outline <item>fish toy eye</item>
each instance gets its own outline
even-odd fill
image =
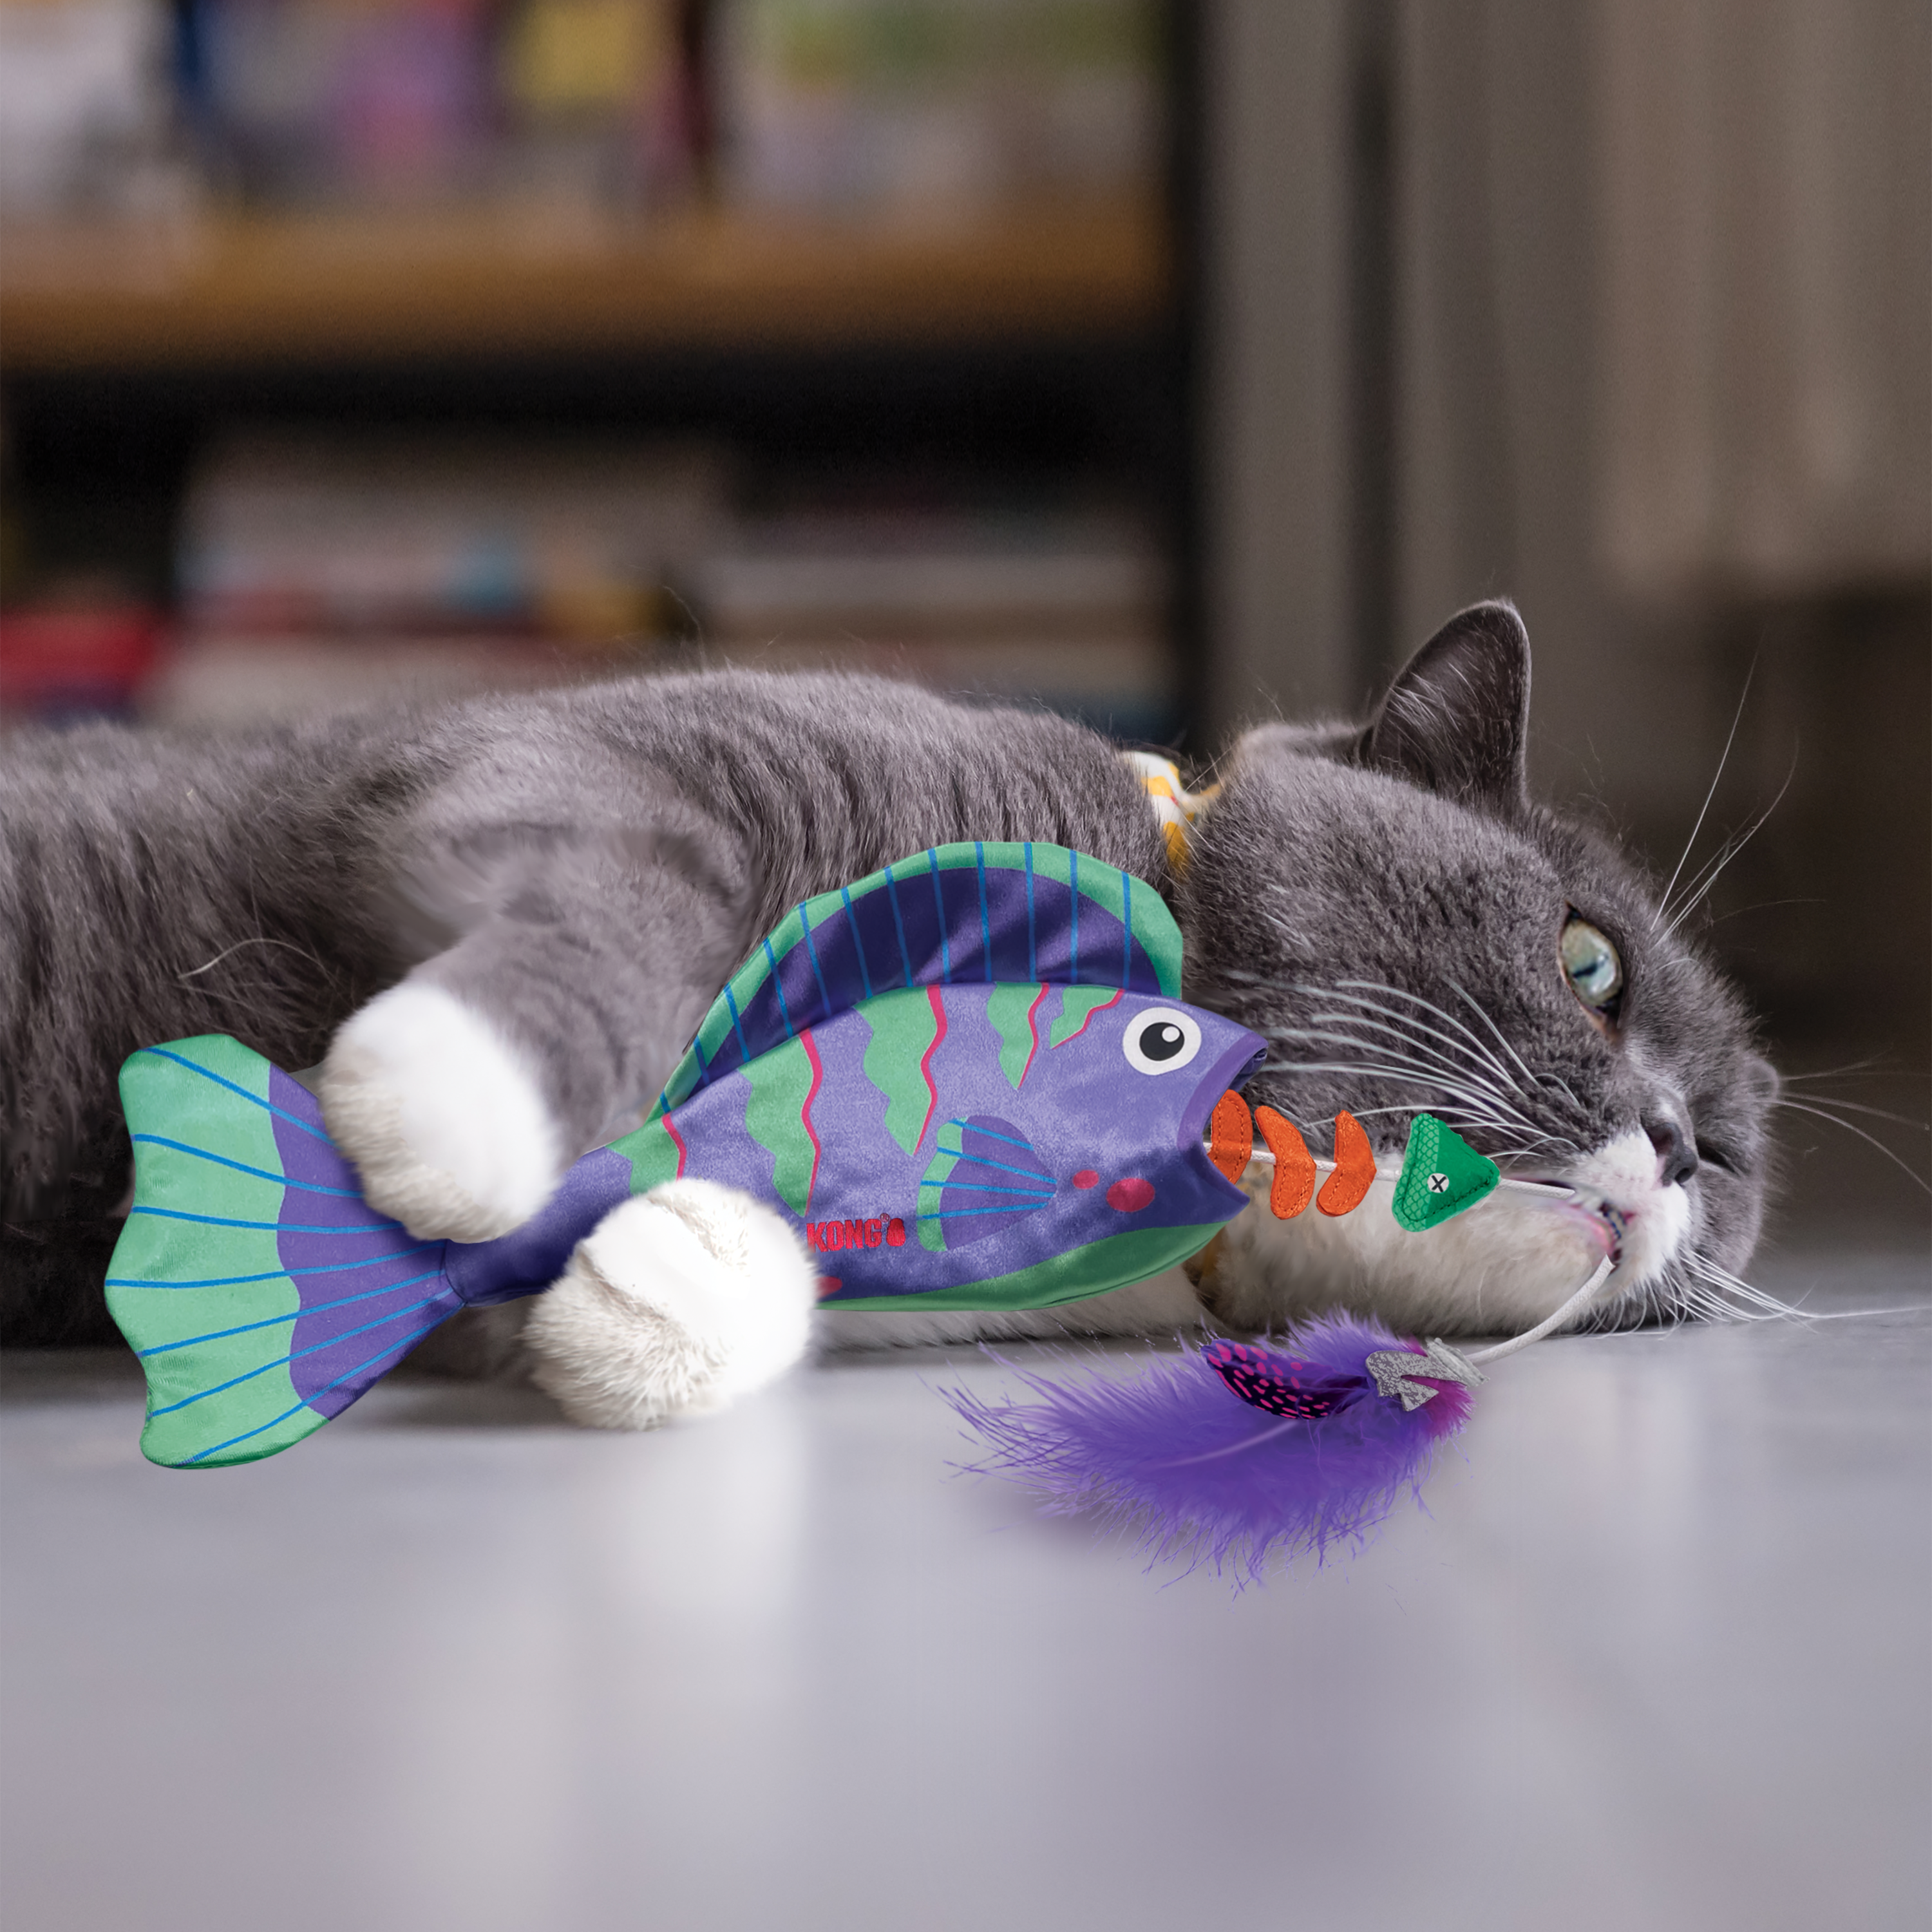
[[[1616,946],[1599,928],[1573,913],[1564,924],[1559,944],[1560,957],[1568,981],[1577,998],[1592,1014],[1612,1018],[1626,985],[1623,966]]]
[[[1190,1015],[1174,1008],[1150,1009],[1132,1019],[1123,1038],[1123,1052],[1130,1066],[1148,1075],[1162,1075],[1186,1066],[1198,1054],[1202,1041],[1199,1024]]]

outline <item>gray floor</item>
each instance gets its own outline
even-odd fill
[[[165,1474],[138,1458],[139,1384],[107,1358],[14,1360],[4,1402],[5,1922],[10,1931],[360,1928],[1294,1927],[1332,1928],[1919,1928],[1932,1922],[1932,1526],[1926,1262],[1898,1256],[1767,1263],[1763,1285],[1808,1296],[1820,1321],[1558,1342],[1498,1370],[1428,1498],[1356,1558],[1237,1598],[1210,1574],[1172,1582],[994,1485],[948,1478],[956,1425],[922,1378],[996,1378],[982,1363],[856,1360],[812,1372],[724,1420],[640,1438],[572,1432],[534,1398],[389,1387],[291,1455],[237,1472]]]

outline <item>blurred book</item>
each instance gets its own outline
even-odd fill
[[[0,212],[11,220],[115,217],[152,219],[177,212],[194,196],[194,178],[180,138],[171,77],[174,28],[166,0],[0,0]]]
[[[256,431],[221,445],[192,480],[184,513],[178,573],[184,626],[190,636],[499,632],[593,640],[656,634],[667,626],[666,586],[718,542],[728,515],[723,461],[704,447],[665,448],[484,434],[375,435]]]
[[[146,605],[108,595],[19,605],[0,613],[0,721],[52,722],[130,714],[164,650],[168,628],[161,613]]]
[[[634,209],[678,194],[693,177],[695,82],[688,57],[683,0],[189,0],[182,15],[180,73],[210,168],[246,200],[283,205],[416,206],[488,198]]]
[[[849,668],[910,678],[936,689],[994,700],[1038,702],[1129,738],[1160,739],[1173,728],[1176,692],[1166,632],[1168,572],[1159,546],[1139,520],[1112,512],[1035,512],[1028,514],[791,514],[748,524],[731,545],[704,560],[686,582],[706,662],[784,668]]]
[[[148,694],[151,715],[212,722],[542,684],[676,663],[870,670],[966,695],[1041,703],[1132,738],[1164,737],[1174,717],[1174,672],[1167,641],[1168,563],[1147,523],[1127,508],[1059,496],[1028,501],[938,475],[765,482],[755,513],[734,508],[730,466],[717,449],[481,434],[260,430],[218,446],[192,479],[180,532],[181,642]]]
[[[1013,200],[1120,195],[1151,190],[1158,178],[1162,128],[1160,9],[1154,0],[727,0],[713,34],[722,178],[731,197],[745,207],[838,212],[976,214]]]
[[[635,209],[673,200],[693,183],[704,128],[688,7],[672,0],[524,0],[508,14],[496,64],[508,123],[504,190],[514,199]]]
[[[63,218],[222,200],[271,209],[430,210],[479,205],[599,221],[688,202],[712,179],[729,203],[754,212],[944,218],[987,215],[1016,202],[1144,200],[1159,184],[1164,124],[1161,0],[0,0],[0,207]]]

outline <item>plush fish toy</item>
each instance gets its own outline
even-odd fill
[[[136,1162],[135,1198],[106,1282],[110,1310],[143,1364],[149,1393],[143,1452],[168,1467],[212,1468],[274,1454],[342,1412],[432,1330],[460,1310],[541,1292],[610,1208],[676,1176],[696,1175],[746,1190],[784,1215],[818,1261],[825,1304],[862,1309],[1025,1310],[1060,1304],[1147,1278],[1198,1252],[1250,1199],[1235,1183],[1256,1160],[1274,1163],[1270,1213],[1354,1212],[1378,1178],[1366,1136],[1346,1113],[1336,1123],[1334,1160],[1316,1160],[1292,1123],[1238,1093],[1265,1054],[1259,1036],[1180,1000],[1180,934],[1152,888],[1088,856],[1050,844],[965,843],[930,849],[794,909],[729,981],[640,1129],[579,1160],[531,1222],[488,1244],[418,1240],[369,1207],[305,1085],[228,1036],[206,1036],[136,1052],[121,1077]],[[1356,1534],[1420,1480],[1437,1442],[1462,1423],[1480,1359],[1340,1319],[1287,1337],[1287,1350],[1219,1341],[1139,1378],[1064,1386],[1026,1375],[1039,1403],[990,1405],[956,1394],[955,1406],[995,1448],[992,1466],[1036,1482],[1054,1508],[1090,1508],[1134,1520],[1158,1546],[1256,1558]],[[1440,1121],[1418,1116],[1391,1208],[1401,1226],[1420,1234],[1506,1186],[1566,1196],[1568,1190],[1507,1179]],[[1564,1319],[1603,1280],[1608,1263],[1570,1304],[1512,1348]]]
[[[642,1127],[575,1163],[544,1210],[512,1234],[482,1244],[418,1240],[369,1207],[306,1088],[235,1040],[214,1035],[143,1050],[126,1063],[121,1089],[136,1160],[135,1200],[106,1283],[110,1309],[146,1368],[150,1397],[144,1452],[170,1466],[209,1467],[273,1454],[338,1414],[427,1333],[460,1310],[539,1292],[612,1206],[674,1176],[693,1174],[740,1187],[778,1209],[819,1258],[825,1300],[860,1308],[1022,1309],[1049,1306],[1146,1277],[1198,1251],[1246,1202],[1202,1140],[1211,1110],[1264,1057],[1258,1035],[1178,1003],[1181,942],[1171,914],[1144,882],[1053,845],[973,843],[932,849],[795,908],[727,984]]]

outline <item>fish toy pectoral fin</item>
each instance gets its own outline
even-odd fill
[[[446,1243],[417,1240],[367,1206],[352,1171],[328,1140],[314,1096],[257,1054],[226,1036],[205,1036],[137,1052],[124,1066],[120,1087],[136,1157],[135,1196],[106,1282],[109,1310],[143,1365],[149,1394],[142,1452],[164,1466],[206,1468],[257,1460],[292,1444],[338,1413],[463,1303],[442,1273]]]
[[[1430,1114],[1421,1114],[1413,1120],[1402,1172],[1394,1192],[1391,1211],[1398,1223],[1410,1232],[1426,1232],[1486,1198],[1500,1183],[1498,1166],[1472,1148],[1450,1126]]]
[[[1017,1126],[1002,1118],[977,1115],[946,1122],[935,1136],[937,1151],[922,1174],[918,1194],[917,1223],[920,1244],[930,1252],[949,1252],[1002,1233],[1052,1204],[1058,1184],[1041,1162],[1029,1139]]]

